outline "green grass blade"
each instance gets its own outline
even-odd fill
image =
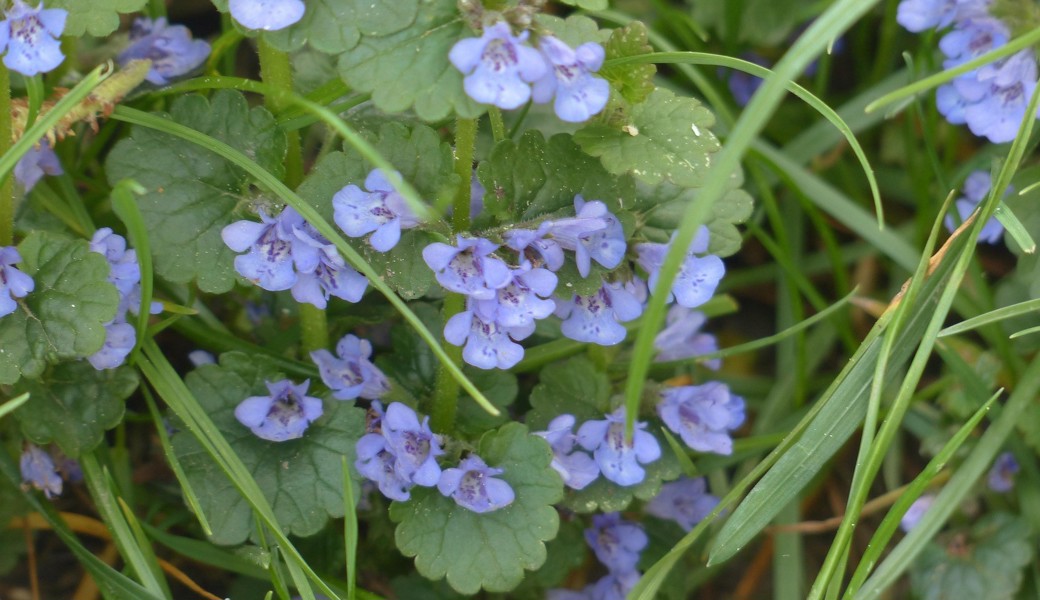
[[[247,171],[260,183],[292,207],[321,234],[331,241],[348,263],[368,278],[370,284],[386,297],[408,323],[430,347],[445,368],[484,410],[493,415],[499,415],[498,411],[483,394],[451,359],[437,339],[407,305],[381,278],[371,265],[313,208],[277,178],[240,152],[215,138],[157,116],[120,105],[112,114],[112,118],[154,129],[188,140],[210,150]]]
[[[1011,339],[1016,339],[1024,336],[1029,335],[1040,332],[1040,326],[1036,326],[1019,331],[1008,337]]]
[[[134,196],[143,194],[146,190],[136,182],[131,180],[124,180],[117,183],[112,190],[111,199],[113,210],[126,226],[130,242],[135,248],[140,271],[140,300],[136,324],[137,338],[134,352],[139,352],[140,346],[146,336],[154,285],[154,277],[152,265],[152,254],[146,225]]]
[[[356,573],[358,538],[359,533],[356,509],[355,495],[353,489],[353,485],[350,475],[350,469],[346,457],[342,457],[343,486],[345,503],[344,526],[344,537],[346,558],[345,562],[347,586],[347,600],[355,600],[356,594]]]
[[[141,546],[125,516],[119,502],[114,483],[99,461],[95,452],[83,453],[79,459],[85,482],[99,514],[112,534],[112,539],[120,553],[139,581],[153,596],[171,598],[170,592],[164,581],[158,576],[161,571],[150,545]]]
[[[30,396],[29,392],[26,392],[5,402],[0,407],[0,419],[1,419],[12,412],[16,410],[23,405],[29,400]]]
[[[1005,203],[1001,200],[994,215],[1004,227],[1006,231],[1018,245],[1025,254],[1033,254],[1036,250],[1036,243],[1024,225]]]
[[[962,333],[997,322],[1031,313],[1040,309],[1040,299],[1033,299],[993,310],[948,327],[939,332],[938,337],[945,337]]]
[[[861,586],[873,567],[881,557],[889,541],[898,529],[900,521],[910,506],[925,490],[974,431],[978,424],[989,412],[1002,390],[997,390],[956,433],[905,489],[878,527],[867,546],[858,566],[851,579],[844,598],[851,598]]]
[[[212,566],[226,571],[261,580],[267,580],[267,572],[255,563],[224,549],[207,542],[193,538],[174,535],[146,523],[142,521],[141,526],[147,535],[156,542],[177,553],[196,562]]]

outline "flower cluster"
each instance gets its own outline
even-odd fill
[[[620,407],[600,420],[592,420],[584,422],[577,430],[576,441],[581,447],[590,452],[604,478],[622,486],[631,486],[642,482],[645,477],[645,471],[642,466],[655,461],[661,457],[661,448],[655,437],[644,429],[648,428],[646,422],[636,422],[631,441],[625,439],[625,407]]]
[[[123,67],[133,60],[146,59],[152,61],[146,80],[156,85],[167,85],[171,79],[188,74],[202,64],[210,54],[210,47],[207,42],[200,40],[193,40],[190,30],[183,25],[169,26],[165,18],[152,19],[140,18],[135,20],[130,30],[130,44],[117,56],[117,62]]]
[[[444,454],[441,439],[430,430],[427,417],[420,421],[414,410],[401,403],[391,403],[384,412],[379,402],[373,402],[368,425],[368,432],[356,443],[357,459],[355,465],[361,475],[377,484],[384,496],[397,501],[409,501],[413,486],[436,487],[441,494],[454,500],[456,504],[473,512],[484,513],[504,508],[515,500],[514,491],[508,483],[494,477],[503,473],[502,469],[488,466],[479,456],[472,454],[463,459],[457,468],[442,469],[435,459]]]
[[[575,49],[551,35],[539,36],[537,49],[525,45],[530,33],[525,31],[516,37],[507,23],[500,21],[485,28],[480,38],[467,38],[456,43],[448,54],[452,64],[465,75],[464,88],[467,94],[476,101],[506,109],[516,109],[530,100],[539,103],[554,101],[554,111],[560,119],[570,122],[583,122],[603,110],[610,96],[610,87],[606,80],[593,75],[603,64],[605,53],[601,45],[591,42],[583,44]]]
[[[61,49],[60,40],[68,14],[65,9],[44,9],[42,2],[35,8],[28,5],[22,0],[14,0],[13,6],[5,13],[7,18],[0,22],[0,52],[7,50],[2,62],[10,69],[26,76],[32,76],[50,71],[59,66],[64,59]]]
[[[0,247],[0,318],[15,311],[17,307],[16,298],[22,298],[34,290],[35,284],[32,278],[18,269],[15,265],[23,260],[20,254],[14,246]]]
[[[290,290],[294,299],[324,309],[331,295],[355,303],[360,300],[368,284],[367,279],[347,265],[333,244],[322,236],[291,207],[286,207],[278,217],[272,218],[261,210],[260,215],[262,222],[239,221],[226,226],[222,231],[222,237],[226,245],[236,252],[247,252],[234,260],[236,271],[263,289],[270,291]]]
[[[667,388],[661,392],[662,401],[657,406],[658,413],[667,427],[680,436],[689,447],[698,451],[728,455],[732,453],[732,440],[729,433],[742,425],[745,418],[745,405],[743,399],[731,393],[725,383],[709,382],[702,385]]]
[[[262,439],[274,442],[282,442],[302,437],[309,425],[323,414],[322,400],[306,395],[309,385],[309,379],[298,385],[288,380],[281,380],[276,382],[265,382],[270,395],[248,397],[235,408],[234,415],[238,421]]]
[[[645,506],[645,512],[656,517],[675,521],[686,531],[690,531],[694,526],[708,516],[719,503],[719,498],[707,493],[706,479],[702,478],[684,478],[662,485],[660,492]]]
[[[106,337],[102,349],[87,358],[97,370],[112,369],[122,365],[136,343],[136,330],[128,321],[127,313],[138,314],[141,302],[141,273],[135,249],[127,249],[126,239],[106,227],[96,231],[90,243],[90,250],[105,257],[110,267],[108,281],[115,286],[119,294],[120,302],[113,320],[105,324]],[[158,314],[162,309],[161,303],[153,301],[149,307],[149,314]]]
[[[953,124],[966,124],[975,135],[987,138],[995,144],[1013,140],[1026,111],[1028,102],[1037,84],[1037,62],[1032,50],[1026,49],[964,74],[937,89],[936,96],[939,111]],[[897,21],[910,31],[918,32],[933,28],[953,28],[940,39],[939,47],[945,57],[944,68],[953,68],[1006,44],[1012,36],[1008,25],[988,12],[989,4],[986,0],[903,0],[898,7]]]
[[[617,512],[593,516],[591,528],[585,530],[584,534],[586,542],[598,559],[607,569],[607,574],[581,591],[561,590],[563,589],[550,590],[547,596],[549,600],[624,600],[639,580],[640,574],[637,568],[641,552],[645,549],[649,541],[647,535],[639,524],[624,520]]]
[[[992,184],[990,173],[980,170],[972,173],[967,177],[962,188],[963,195],[956,200],[955,205],[958,217],[956,222],[953,215],[947,215],[944,221],[944,225],[950,232],[954,231],[959,224],[965,221],[989,193]],[[1003,237],[1004,227],[995,216],[987,221],[980,232],[978,242],[982,243],[995,244],[999,243]],[[1005,197],[1014,191],[1012,186],[1008,186],[1004,193]]]

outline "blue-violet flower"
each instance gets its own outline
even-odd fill
[[[323,349],[311,352],[310,356],[318,367],[322,380],[337,399],[346,400],[354,399],[359,397],[372,400],[377,399],[389,391],[390,387],[387,378],[369,359],[372,352],[371,342],[349,334],[339,341],[336,348],[338,357]]]
[[[449,468],[444,470],[437,485],[438,489],[442,495],[452,498],[458,505],[477,513],[484,513],[494,511],[510,505],[515,499],[514,491],[508,482],[494,477],[504,473],[503,469],[489,467],[478,455],[470,454],[467,458],[463,459],[458,468]]]
[[[503,109],[514,109],[526,103],[531,97],[531,83],[541,78],[549,68],[539,52],[523,44],[529,34],[525,31],[519,36],[513,35],[508,24],[501,21],[486,28],[480,38],[469,38],[461,40],[454,45],[449,54],[450,62],[465,75],[464,90],[475,101],[496,106]]]
[[[998,456],[988,473],[987,478],[987,484],[990,489],[999,493],[1005,493],[1010,491],[1014,486],[1014,479],[1020,468],[1019,464],[1011,452],[1004,452]]]
[[[24,297],[34,289],[34,281],[30,276],[20,271],[14,265],[22,261],[19,251],[13,246],[0,247],[0,317],[10,314],[18,307],[14,299]]]
[[[562,248],[574,251],[577,268],[581,277],[587,277],[590,269],[590,261],[594,260],[607,269],[612,269],[618,266],[624,258],[627,247],[624,232],[619,220],[611,213],[603,202],[596,200],[586,202],[581,195],[577,195],[574,201],[576,216],[553,221],[549,232],[551,236]]]
[[[657,405],[658,412],[666,426],[681,437],[690,448],[699,451],[728,455],[732,453],[732,440],[729,433],[742,425],[745,418],[745,405],[742,398],[730,393],[728,386],[718,382],[710,382],[697,386],[682,386],[664,389],[661,393],[662,401]]]
[[[239,23],[248,29],[273,31],[283,29],[297,22],[303,17],[306,7],[302,0],[229,0],[228,6],[231,16]]]
[[[367,177],[364,184],[367,192],[352,184],[345,186],[333,196],[334,218],[337,225],[350,237],[361,237],[369,233],[373,233],[369,241],[373,248],[380,252],[387,252],[397,244],[401,235],[401,230],[415,227],[419,221],[400,194],[396,192],[394,188],[380,169],[374,169]],[[399,173],[394,173],[394,177],[400,177]]]
[[[706,320],[704,313],[675,304],[669,308],[665,326],[654,339],[654,347],[658,352],[654,360],[660,362],[693,358],[718,351],[718,345],[715,336],[700,331]],[[705,366],[714,370],[721,368],[721,358],[704,361]]]
[[[662,485],[660,492],[645,506],[645,513],[663,519],[674,520],[687,532],[711,513],[719,502],[718,498],[707,493],[705,477],[698,478],[684,478]]]
[[[46,498],[50,499],[61,494],[63,487],[63,481],[57,471],[52,457],[46,452],[37,446],[29,444],[22,453],[20,459],[20,470],[22,479],[25,484],[43,492]]]
[[[584,531],[585,540],[600,562],[611,572],[624,572],[635,571],[641,551],[648,545],[648,537],[639,524],[622,519],[618,512],[592,515],[592,527]]]
[[[574,416],[569,414],[562,414],[555,418],[549,423],[546,431],[533,433],[543,438],[548,442],[553,452],[551,467],[560,474],[566,486],[578,490],[583,489],[599,476],[599,468],[595,461],[586,453],[574,450],[577,443],[577,436],[572,432],[576,421]]]
[[[959,219],[955,222],[953,215],[947,215],[944,220],[944,224],[948,231],[953,232],[959,224],[964,222],[989,193],[991,186],[991,177],[988,172],[979,170],[972,173],[966,179],[962,188],[963,196],[956,200],[955,205]],[[983,227],[978,238],[978,243],[998,244],[1002,238],[1004,233],[1004,227],[994,215]],[[1004,194],[1005,197],[1014,191],[1013,187],[1009,185]]]
[[[725,266],[720,258],[714,255],[696,256],[707,252],[709,235],[706,227],[702,226],[698,231],[688,250],[678,273],[669,292],[669,300],[674,299],[679,305],[689,308],[695,308],[708,301],[712,296],[725,272]],[[648,274],[648,282],[651,292],[656,291],[659,271],[671,245],[670,241],[669,244],[641,243],[636,246],[637,262]]]
[[[645,472],[641,465],[656,461],[661,455],[660,447],[653,435],[645,431],[647,422],[637,422],[631,442],[625,443],[625,412],[623,406],[611,413],[606,415],[604,420],[590,420],[582,424],[577,431],[577,442],[587,450],[593,452],[593,456],[605,478],[622,486],[636,485],[644,480]]]
[[[524,349],[513,340],[522,340],[534,332],[534,322],[524,327],[505,327],[492,320],[486,322],[474,309],[471,299],[468,309],[453,316],[445,323],[444,334],[446,341],[457,346],[465,344],[463,350],[463,358],[468,364],[483,369],[508,369],[515,365],[523,358]]]
[[[509,268],[502,260],[491,255],[499,246],[483,238],[470,238],[459,235],[456,246],[435,242],[425,247],[422,252],[423,257],[428,266],[435,272],[437,281],[448,290],[464,294],[476,299],[490,299],[496,297],[496,291],[512,282],[513,278]]]
[[[121,67],[133,60],[147,59],[151,61],[151,67],[146,76],[146,80],[156,85],[167,85],[171,79],[188,74],[202,64],[209,55],[211,50],[209,44],[202,40],[193,40],[191,31],[183,25],[169,26],[165,17],[161,17],[153,21],[147,18],[137,18],[131,26],[129,44],[116,58]]]
[[[503,239],[506,245],[520,254],[521,262],[531,262],[537,266],[544,264],[550,271],[557,271],[563,266],[564,262],[563,248],[553,239],[545,238],[554,225],[553,221],[548,220],[540,223],[537,230],[521,229],[508,230],[503,233]]]
[[[531,267],[529,262],[525,262],[521,267],[511,271],[512,280],[505,286],[497,290],[494,298],[483,300],[474,300],[473,305],[476,313],[485,321],[492,321],[506,328],[528,328],[537,320],[543,319],[552,314],[555,309],[555,302],[550,298],[558,282],[557,276],[547,269]]]
[[[42,139],[36,147],[32,148],[19,160],[14,169],[14,177],[23,187],[26,193],[32,190],[44,175],[60,175],[64,173],[58,158],[48,140]]]
[[[587,296],[576,295],[570,300],[556,300],[556,315],[564,319],[560,329],[566,337],[578,341],[608,346],[617,344],[624,340],[627,331],[620,323],[630,321],[639,317],[643,311],[643,303],[635,293],[633,288],[618,282],[605,282],[598,291]]]
[[[537,43],[550,68],[544,76],[533,83],[532,98],[536,103],[546,103],[555,96],[554,109],[559,119],[569,122],[583,122],[603,110],[609,98],[610,87],[607,81],[591,74],[600,69],[606,55],[602,46],[591,41],[573,49],[553,36],[542,36]]]
[[[438,483],[441,476],[441,470],[435,459],[444,453],[437,438],[430,429],[427,416],[420,424],[417,414],[410,407],[398,402],[393,402],[387,408],[381,423],[381,430],[386,443],[386,450],[395,457],[394,470],[397,475],[415,484],[430,488]]]
[[[936,495],[932,494],[928,494],[920,497],[914,501],[904,514],[900,522],[900,527],[904,532],[908,532],[913,529],[924,516],[936,499]]]
[[[234,412],[236,419],[263,440],[279,442],[300,438],[311,423],[324,413],[321,399],[305,395],[310,384],[308,379],[298,386],[287,379],[275,382],[266,382],[270,395],[249,397],[242,401],[236,408]]]
[[[60,37],[64,29],[68,13],[63,9],[44,9],[42,2],[34,9],[21,0],[14,0],[14,4],[6,13],[7,20],[0,22],[0,50],[8,49],[3,61],[8,68],[26,76],[32,76],[50,71],[59,66],[64,59],[60,45]]]

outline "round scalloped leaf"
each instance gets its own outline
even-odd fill
[[[382,36],[397,32],[409,26],[415,19],[418,9],[418,0],[307,0],[307,9],[302,18],[291,26],[275,31],[258,32],[273,48],[285,51],[297,50],[307,44],[316,50],[330,54],[340,54],[355,47],[362,35]],[[228,0],[212,0],[221,12],[228,12]],[[245,33],[256,34],[237,25]]]
[[[625,510],[634,499],[648,500],[657,495],[663,483],[676,479],[682,474],[682,466],[678,459],[660,435],[655,434],[662,449],[662,455],[657,461],[643,466],[646,474],[643,482],[633,486],[621,486],[607,480],[602,476],[582,490],[569,490],[560,506],[580,513],[605,512],[614,512]],[[654,427],[651,422],[650,429]]]
[[[629,103],[638,103],[644,101],[654,89],[653,79],[657,71],[655,64],[631,64],[611,67],[603,67],[597,74],[606,79]],[[645,25],[637,20],[624,27],[613,30],[609,39],[604,46],[606,60],[648,54],[654,51],[648,40],[648,32]]]
[[[526,415],[526,423],[535,431],[544,430],[552,419],[562,414],[573,414],[579,423],[592,419],[602,419],[604,414],[610,412],[610,382],[605,374],[596,370],[592,362],[581,355],[564,361],[550,364],[543,368],[539,376],[540,382],[532,389],[529,401],[533,409]]]
[[[952,537],[944,536],[928,544],[913,564],[911,571],[911,583],[917,597],[926,600],[940,600],[950,598],[969,598],[981,600],[1009,600],[1016,597],[1024,578],[1024,570],[1033,560],[1034,552],[1030,526],[1023,518],[1004,513],[993,513],[984,516],[973,524],[966,541],[962,532]]]
[[[710,111],[695,99],[687,97],[678,97],[669,90],[657,89],[644,102],[633,106],[627,120],[616,124],[591,124],[575,133],[574,139],[586,153],[600,158],[607,171],[616,175],[629,174],[646,183],[653,184],[669,181],[683,187],[699,187],[709,168],[712,154],[721,149],[718,140],[709,129],[714,123],[714,118]]]
[[[204,292],[222,293],[232,289],[236,276],[232,265],[235,255],[221,239],[221,230],[232,221],[239,193],[250,179],[246,173],[209,150],[186,140],[141,126],[134,126],[130,136],[115,145],[106,162],[107,177],[112,185],[125,178],[136,180],[148,191],[137,199],[152,243],[155,273],[173,283],[188,283],[195,279]],[[219,90],[209,99],[199,95],[183,96],[174,101],[170,113],[173,121],[219,139],[254,159],[261,166],[277,175],[281,173],[286,144],[284,132],[278,128],[272,115],[263,107],[250,108],[242,94],[232,90]]]
[[[31,396],[28,402],[14,413],[25,436],[38,445],[55,442],[67,456],[75,458],[95,448],[103,439],[105,431],[118,425],[123,418],[126,400],[137,388],[138,378],[135,370],[125,366],[109,370],[98,370],[88,363],[80,361],[59,364],[41,379],[22,380],[16,388],[16,393],[29,392]]]
[[[445,578],[456,591],[472,595],[482,588],[494,592],[510,591],[524,579],[524,571],[538,569],[547,557],[545,542],[556,536],[560,518],[553,506],[562,496],[562,480],[550,466],[551,450],[544,440],[528,433],[527,428],[517,423],[510,423],[495,431],[488,432],[481,440],[478,455],[491,466],[504,469],[504,473],[498,477],[508,482],[515,492],[515,501],[505,508],[482,514],[474,513],[443,496],[434,488],[413,488],[410,502],[393,502],[390,511],[391,519],[398,523],[395,536],[398,548],[407,556],[414,556],[417,570],[428,579]]]
[[[363,35],[355,49],[341,55],[339,65],[340,75],[346,83],[357,90],[371,93],[373,103],[386,113],[398,113],[412,108],[421,119],[429,122],[441,120],[454,114],[466,118],[475,118],[484,112],[484,107],[467,96],[463,88],[463,75],[449,62],[448,55],[455,42],[475,35],[459,17],[455,0],[427,0],[410,26],[393,34],[376,36]]]
[[[18,246],[23,261],[16,266],[35,280],[35,290],[19,301],[19,307],[12,313],[0,318],[0,384],[13,384],[22,377],[38,377],[48,363],[88,356],[100,350],[105,340],[104,324],[114,318],[120,300],[115,286],[108,282],[109,266],[103,255],[89,251],[87,240],[74,240],[58,234],[43,232],[32,232]]]
[[[93,36],[100,37],[108,36],[119,27],[120,19],[119,15],[140,11],[146,4],[147,0],[48,0],[45,8],[60,8],[68,11],[63,35],[72,38],[80,37],[85,33]]]
[[[489,158],[478,166],[478,178],[486,190],[484,198],[485,209],[502,223],[515,223],[558,211],[573,215],[574,197],[580,193],[586,200],[601,200],[613,211],[628,205],[635,195],[634,185],[630,177],[616,177],[607,172],[599,162],[582,151],[569,134],[558,134],[546,141],[540,132],[528,131],[516,142],[504,140],[494,147]]]
[[[186,376],[186,384],[255,479],[273,509],[278,522],[286,532],[301,536],[313,535],[322,529],[330,518],[343,517],[344,511],[342,457],[353,466],[356,442],[364,432],[365,412],[346,402],[324,401],[324,415],[312,423],[302,438],[278,443],[262,440],[235,419],[234,408],[247,397],[269,394],[264,382],[284,378],[262,359],[237,352],[222,354],[219,365],[204,365]],[[246,541],[253,532],[254,520],[250,506],[189,430],[175,432],[172,441],[174,450],[198,498],[202,509],[213,529],[212,541],[221,544],[237,544]],[[352,468],[353,490],[360,490],[360,480]]]

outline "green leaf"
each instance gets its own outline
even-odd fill
[[[715,123],[711,112],[695,99],[675,96],[670,90],[656,89],[643,103],[635,105],[626,121],[615,125],[595,124],[584,127],[575,134],[574,139],[587,154],[599,157],[608,171],[616,175],[629,174],[644,182],[652,185],[666,180],[683,187],[700,187],[711,164],[711,156],[721,148],[718,140],[709,129]]]
[[[330,54],[339,54],[350,50],[356,46],[362,35],[382,36],[397,32],[409,26],[415,19],[418,9],[418,0],[308,0],[307,9],[300,21],[284,29],[259,33],[275,48],[285,51],[297,50],[307,44],[318,51]],[[227,12],[228,0],[212,0],[220,11]]]
[[[48,363],[88,356],[100,350],[105,338],[104,324],[114,319],[119,300],[118,292],[108,280],[109,266],[102,254],[91,252],[86,240],[73,240],[63,236],[44,232],[32,232],[17,246],[24,261],[17,268],[33,277],[36,289],[20,301],[16,311],[0,319],[0,384],[12,384],[22,377],[38,377]]]
[[[463,88],[463,76],[448,60],[449,51],[458,40],[476,36],[459,17],[455,0],[428,0],[411,25],[393,34],[377,36],[363,35],[356,48],[340,56],[339,72],[345,82],[357,90],[371,93],[373,103],[384,112],[397,113],[412,109],[424,121],[438,121],[454,114],[466,118],[474,118],[483,113],[484,107],[468,97]]]
[[[22,380],[16,390],[31,393],[30,401],[15,413],[24,435],[36,444],[56,443],[68,456],[76,458],[98,446],[103,439],[105,431],[118,425],[123,418],[126,400],[138,386],[137,372],[126,366],[110,370],[97,370],[87,362],[71,362],[58,365],[40,379]]]
[[[478,176],[485,189],[485,209],[499,221],[509,223],[527,220],[560,210],[573,215],[574,196],[580,194],[587,200],[602,200],[612,210],[628,205],[635,196],[634,184],[629,177],[613,177],[597,161],[581,151],[569,134],[558,134],[546,141],[539,131],[527,131],[517,143],[506,139],[495,146],[489,158],[478,166]]]
[[[474,402],[465,401],[459,402],[456,429],[463,438],[477,439],[485,432],[503,425],[511,419],[507,409],[515,401],[518,391],[517,377],[508,371],[471,369],[467,368],[465,373],[501,413],[497,416],[491,415]]]
[[[914,564],[911,573],[911,581],[916,596],[924,600],[939,600],[949,598],[971,598],[981,600],[1008,600],[1015,597],[1023,581],[1023,569],[1031,563],[1034,554],[1029,524],[1023,519],[1006,513],[994,513],[986,515],[973,525],[966,541],[963,532],[945,536],[927,546]]]
[[[583,10],[596,11],[606,10],[608,7],[608,0],[560,0],[561,3],[568,5],[575,6]]]
[[[547,597],[546,590],[561,586],[569,573],[582,565],[589,553],[584,537],[584,526],[580,519],[575,518],[570,520],[562,520],[556,537],[547,544],[547,559],[541,568],[525,577],[520,586],[512,593],[512,597],[542,600]]]
[[[654,187],[640,183],[637,187],[637,202],[633,209],[636,213],[645,211],[643,219],[645,224],[642,231],[655,242],[666,243],[677,225],[688,204],[696,201],[698,193],[695,189],[679,187],[669,183],[662,183]],[[753,198],[739,187],[742,183],[742,175],[738,172],[732,178],[732,188],[712,207],[713,217],[707,224],[710,234],[709,252],[722,257],[733,255],[740,249],[743,237],[736,225],[744,222],[751,216],[753,209]]]
[[[349,403],[328,400],[324,404],[324,415],[312,423],[302,438],[279,443],[260,439],[235,419],[234,409],[246,397],[269,394],[264,382],[280,380],[281,376],[261,358],[236,352],[222,354],[219,365],[205,365],[187,375],[186,384],[255,479],[274,512],[276,519],[286,532],[301,536],[313,535],[322,529],[329,519],[344,516],[344,508],[341,457],[346,455],[349,465],[354,463],[355,444],[364,431],[364,412]],[[221,544],[238,544],[249,538],[255,523],[248,504],[189,431],[178,431],[172,438],[172,444],[183,469],[197,494],[199,502],[213,529],[212,541]],[[360,482],[354,474],[354,489],[360,489]]]
[[[602,419],[604,415],[610,412],[610,382],[605,374],[596,370],[593,364],[586,357],[578,356],[565,361],[548,365],[541,371],[539,383],[532,390],[530,396],[531,411],[527,415],[526,422],[535,431],[544,430],[552,419],[561,414],[567,413],[574,415],[578,423],[591,419]]]
[[[63,35],[72,38],[81,37],[84,33],[97,37],[105,37],[118,29],[120,22],[119,15],[140,11],[145,5],[147,0],[92,0],[88,3],[81,0],[48,0],[45,8],[60,8],[68,11]]]
[[[654,89],[653,78],[658,70],[654,64],[637,65],[633,64],[602,68],[598,74],[611,83],[613,88],[619,92],[626,101],[636,104],[644,101]],[[643,22],[635,21],[625,27],[614,30],[604,47],[606,60],[652,53],[654,48],[648,43],[648,32]]]
[[[147,227],[153,250],[155,273],[173,283],[188,283],[195,280],[202,291],[221,293],[231,289],[236,277],[233,267],[234,254],[223,242],[220,231],[231,222],[238,199],[249,179],[245,172],[206,148],[149,128],[134,126],[130,136],[116,144],[106,162],[108,179],[113,184],[123,179],[134,179],[148,190],[139,199],[139,206]],[[199,95],[183,96],[174,101],[171,110],[172,120],[223,141],[251,157],[264,168],[277,174],[282,172],[282,161],[285,151],[285,135],[276,125],[273,116],[263,107],[250,108],[242,94],[231,90],[218,90],[209,100]]]
[[[408,325],[398,324],[391,328],[390,339],[393,350],[391,354],[382,353],[376,356],[375,363],[392,382],[391,392],[383,399],[385,405],[393,401],[400,401],[415,407],[422,400],[432,397],[435,385],[438,362],[428,345]],[[417,304],[412,309],[432,331],[439,331],[443,326],[437,309],[427,304]]]
[[[478,455],[490,466],[505,469],[500,477],[511,485],[515,493],[515,501],[507,507],[488,513],[478,514],[461,507],[435,489],[413,488],[411,501],[393,502],[389,514],[398,525],[395,536],[399,550],[407,556],[414,556],[418,572],[432,580],[446,576],[448,584],[461,593],[472,594],[483,588],[489,591],[509,591],[518,585],[524,577],[524,570],[537,570],[546,560],[545,542],[556,536],[559,520],[554,504],[561,498],[563,481],[550,466],[552,455],[548,444],[518,423],[509,423],[498,430],[489,432],[481,439]]]

